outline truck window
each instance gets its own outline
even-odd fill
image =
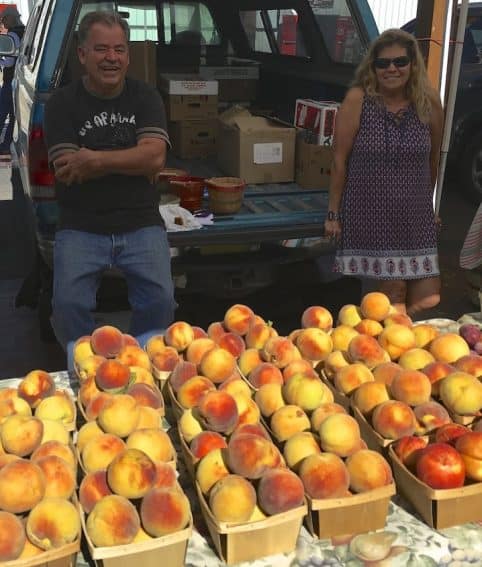
[[[219,32],[215,24],[209,8],[204,3],[178,0],[174,0],[169,2],[163,2],[162,8],[164,43],[174,45],[184,45],[199,46],[220,45],[221,41]]]
[[[256,52],[303,57],[307,58],[308,54],[300,27],[298,15],[295,9],[272,9],[268,10],[248,10],[240,12],[241,22],[248,39],[251,49]]]
[[[130,31],[130,41],[142,41],[149,40],[157,42],[158,38],[157,23],[157,12],[155,6],[151,4],[140,4],[136,3],[132,5],[125,2],[120,2],[118,8],[118,12],[124,16],[129,23]]]
[[[317,23],[324,39],[324,42],[331,58],[336,62],[343,63],[358,64],[361,60],[364,54],[364,50],[354,21],[351,14],[350,9],[346,0],[309,0]]]

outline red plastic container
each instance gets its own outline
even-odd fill
[[[170,184],[177,192],[180,198],[180,206],[192,212],[193,212],[201,208],[202,204],[202,200],[205,183],[204,178],[191,176],[187,176],[179,177],[177,176],[170,179]]]

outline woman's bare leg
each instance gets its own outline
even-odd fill
[[[407,314],[412,317],[422,311],[428,309],[435,307],[440,301],[440,293],[441,283],[439,277],[433,277],[416,280],[411,280],[407,281]]]
[[[396,309],[401,313],[407,314],[407,286],[405,281],[401,280],[384,280],[380,282],[379,291],[386,294],[390,300],[392,306]]]

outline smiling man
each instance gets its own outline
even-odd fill
[[[132,314],[130,333],[136,335],[164,329],[173,319],[175,305],[171,275],[169,245],[159,209],[159,194],[153,179],[164,166],[169,142],[162,99],[155,89],[142,82],[127,78],[129,29],[126,22],[115,12],[90,12],[83,17],[78,30],[78,56],[86,74],[77,81],[56,91],[46,104],[45,127],[50,162],[55,171],[56,191],[60,212],[54,251],[54,281],[52,322],[57,338],[64,348],[81,335],[91,334],[96,326],[92,313],[96,306],[96,296],[102,273],[113,266],[122,271],[126,279]]]

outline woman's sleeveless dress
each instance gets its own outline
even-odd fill
[[[417,279],[439,275],[435,221],[432,198],[430,164],[431,139],[429,126],[421,122],[412,105],[401,115],[391,113],[375,99],[366,96],[363,102],[359,128],[347,166],[347,179],[341,203],[342,235],[333,270],[348,275],[381,279]]]

